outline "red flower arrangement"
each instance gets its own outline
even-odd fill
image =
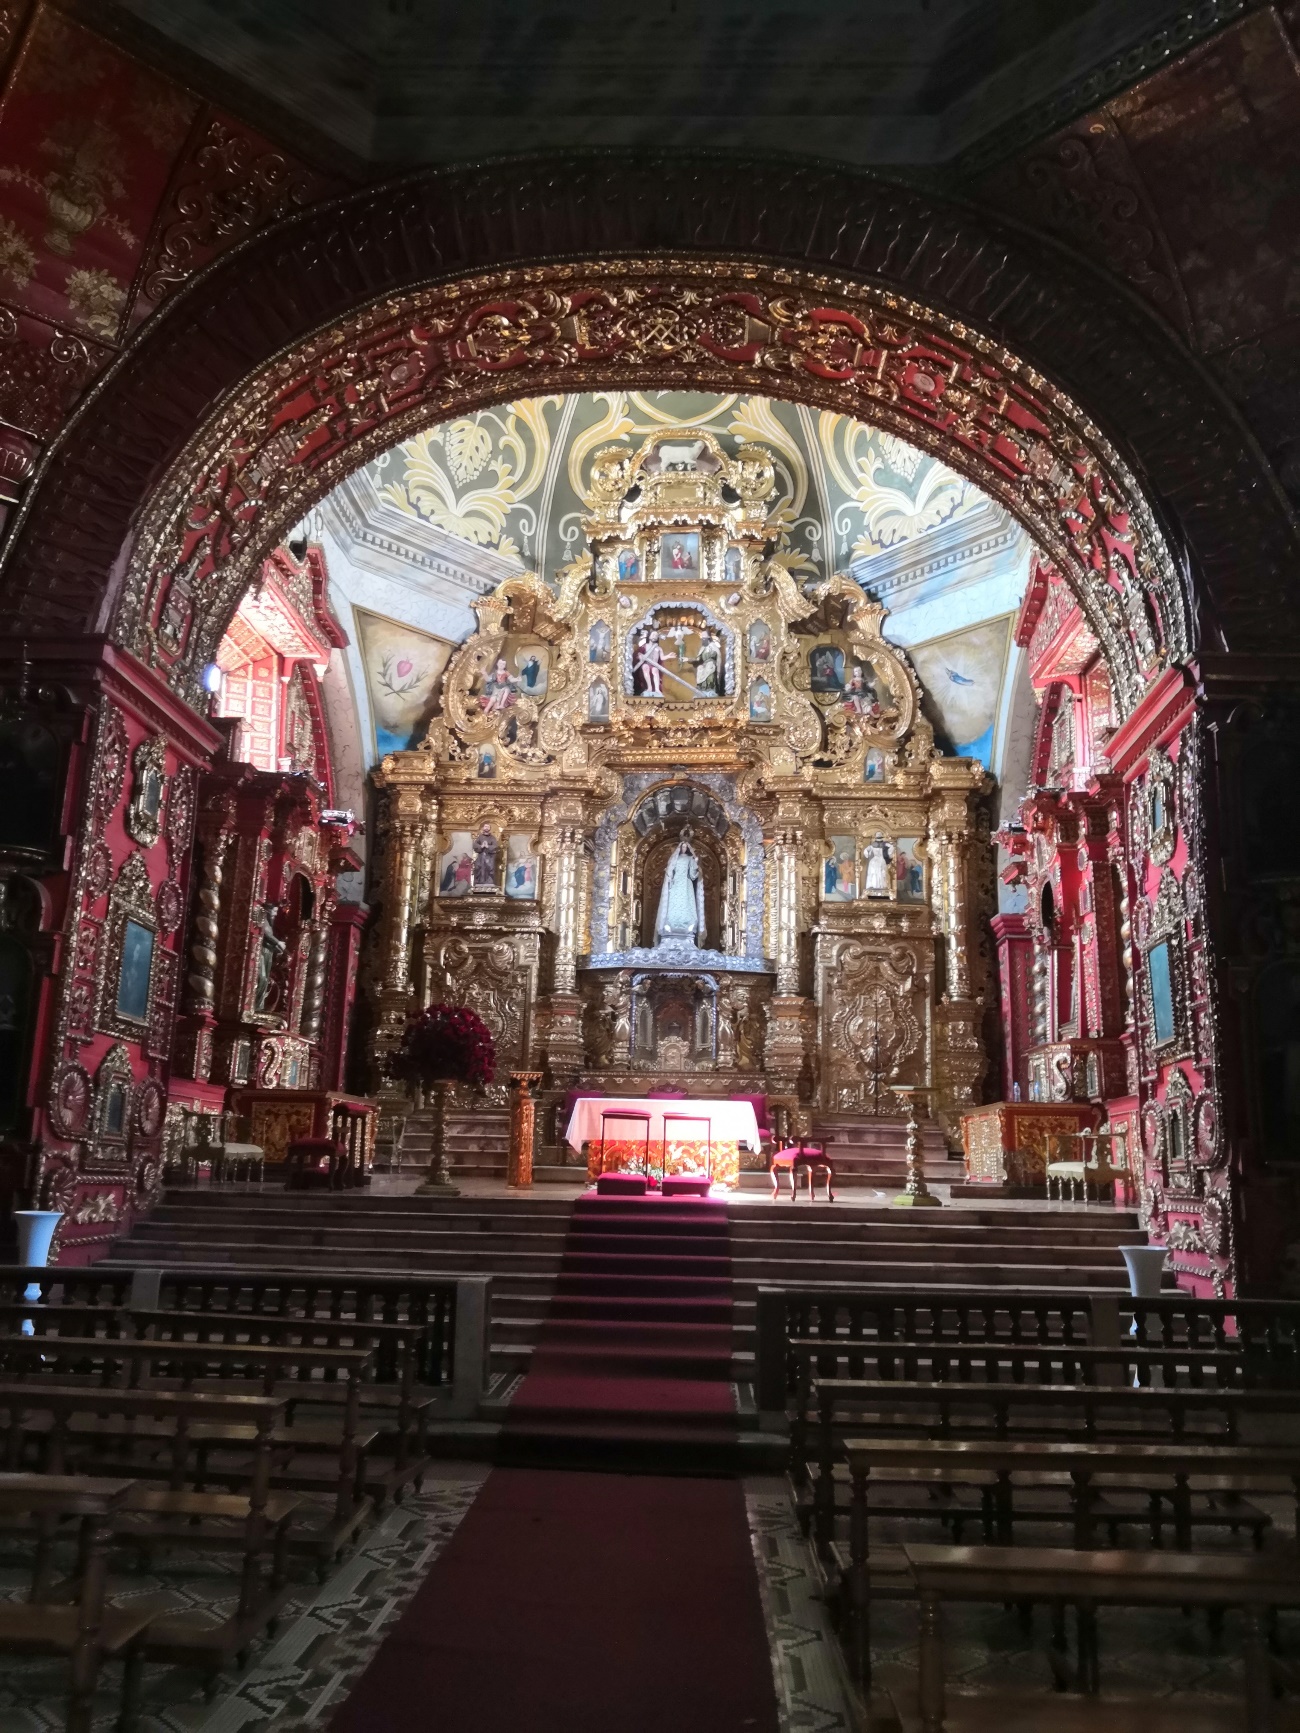
[[[495,1071],[495,1048],[491,1032],[481,1018],[469,1007],[435,1004],[409,1016],[401,1044],[390,1057],[388,1069],[394,1078],[426,1086],[437,1080],[461,1081],[479,1088],[491,1082]]]

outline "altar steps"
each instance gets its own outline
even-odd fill
[[[830,1139],[828,1152],[834,1164],[837,1181],[842,1187],[868,1185],[888,1192],[890,1196],[902,1190],[906,1177],[906,1120],[899,1118],[868,1118],[846,1113],[824,1113],[813,1117],[812,1137]],[[934,1121],[924,1121],[919,1125],[926,1181],[945,1183],[965,1178],[962,1160],[951,1156],[939,1126]]]
[[[505,1377],[525,1371],[547,1310],[565,1305],[556,1288],[574,1201],[541,1191],[489,1199],[307,1194],[176,1188],[112,1250],[112,1262],[167,1267],[248,1267],[492,1275],[492,1370]],[[867,1202],[808,1203],[748,1201],[729,1208],[735,1379],[751,1378],[757,1289],[767,1285],[1021,1290],[1125,1289],[1124,1269],[1117,1248],[1144,1238],[1132,1211],[963,1204],[935,1211],[902,1212]],[[645,1315],[637,1300],[611,1284],[604,1297],[610,1320],[622,1327]],[[581,1255],[595,1273],[610,1249],[599,1229],[585,1236]],[[678,1314],[666,1288],[655,1316],[685,1324],[700,1314],[684,1305]],[[617,1245],[625,1261],[639,1250],[624,1232]],[[656,1247],[645,1246],[646,1273],[655,1274]]]
[[[478,1108],[472,1110],[451,1110],[446,1113],[444,1145],[450,1177],[478,1180],[505,1180],[507,1172],[509,1145],[509,1116],[506,1110]],[[398,1146],[396,1162],[389,1171],[408,1173],[427,1171],[433,1152],[433,1114],[426,1109],[411,1112],[406,1119]]]

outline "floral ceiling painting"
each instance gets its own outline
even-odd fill
[[[591,510],[593,465],[598,454],[613,445],[635,450],[652,435],[688,429],[708,431],[726,454],[754,442],[770,453],[776,482],[769,521],[776,533],[772,556],[806,590],[836,572],[854,575],[890,610],[886,633],[913,655],[943,748],[980,758],[1000,774],[999,720],[1013,668],[1009,619],[1023,592],[1023,533],[969,481],[939,461],[887,431],[838,415],[759,395],[612,391],[521,399],[431,427],[374,459],[352,483],[349,511],[363,514],[369,501],[371,543],[389,549],[409,540],[413,560],[402,585],[376,600],[382,612],[358,612],[361,652],[380,756],[418,738],[431,710],[450,638],[470,629],[472,603],[505,575],[533,570],[553,586],[567,567],[587,557],[583,525]],[[452,627],[446,604],[459,600],[466,626]]]
[[[178,151],[195,115],[197,100],[116,51],[101,38],[48,7],[38,11],[0,114],[0,183],[4,188],[5,215],[0,216],[0,297],[44,319],[110,343],[120,336],[134,272]]]
[[[831,412],[820,413],[766,397],[668,391],[645,394],[614,392],[521,400],[429,429],[375,460],[370,470],[378,497],[410,516],[554,580],[557,571],[582,552],[581,521],[590,507],[589,474],[594,454],[611,443],[634,447],[655,430],[709,428],[729,453],[748,440],[760,443],[773,453],[777,474],[778,559],[799,579],[809,582],[958,519],[982,501],[978,489],[943,464],[890,434]]]
[[[454,645],[407,625],[356,609],[354,615],[373,723],[377,758],[416,745],[435,707],[440,681]]]

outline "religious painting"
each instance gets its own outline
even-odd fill
[[[548,688],[551,649],[539,639],[508,637],[498,654],[476,678],[469,693],[486,715],[497,715],[511,708],[521,696],[536,699],[544,697]]]
[[[660,576],[662,580],[679,580],[685,578],[697,578],[700,574],[700,532],[686,532],[670,531],[663,534],[660,553]]]
[[[638,581],[641,574],[640,557],[634,548],[624,547],[619,550],[617,558],[617,575],[619,581]]]
[[[749,688],[749,716],[751,721],[768,724],[772,719],[772,690],[768,681],[759,678],[751,681]]]
[[[771,660],[773,643],[771,628],[765,619],[756,619],[749,625],[747,637],[748,656],[751,662],[767,662]]]
[[[422,736],[436,705],[442,676],[454,647],[451,643],[406,625],[354,608],[358,644],[373,723],[377,757],[412,748]]]
[[[482,746],[479,750],[476,773],[478,780],[493,780],[496,775],[496,752],[491,746]]]
[[[1147,953],[1148,976],[1150,985],[1154,1045],[1159,1048],[1172,1044],[1177,1036],[1177,1021],[1175,1016],[1173,974],[1169,941],[1164,939],[1151,946]]]
[[[909,654],[925,692],[927,712],[936,728],[937,738],[945,750],[956,755],[978,759],[988,767],[992,764],[996,727],[1011,644],[1012,617],[1005,616],[911,648]]]
[[[922,845],[920,837],[901,837],[895,840],[895,873],[897,889],[897,900],[904,903],[920,903],[925,901],[925,874],[924,859],[920,852]]]
[[[864,781],[870,783],[882,783],[887,780],[884,750],[877,747],[868,747],[864,763]]]
[[[155,939],[153,930],[139,922],[129,919],[123,923],[116,1006],[118,1016],[136,1023],[147,1023],[149,1014],[150,988]]]
[[[538,873],[538,856],[533,850],[532,836],[526,832],[512,832],[507,836],[504,887],[506,897],[516,900],[535,900],[537,895]]]
[[[811,689],[815,693],[842,694],[845,686],[845,653],[840,647],[832,643],[819,643],[809,648],[808,661]]]
[[[469,894],[473,884],[474,848],[472,836],[468,830],[456,830],[451,833],[448,847],[439,861],[438,895],[442,897],[461,897]]]
[[[881,681],[873,663],[867,659],[851,657],[848,662],[846,679],[841,699],[844,708],[852,713],[869,718],[881,718],[892,708],[892,698],[887,684]]]
[[[598,680],[592,682],[588,692],[588,721],[600,723],[608,722],[610,713],[609,690],[604,681]]]
[[[743,556],[740,548],[736,546],[729,546],[726,550],[724,558],[724,576],[726,581],[735,585],[739,585],[743,575]]]
[[[721,697],[727,692],[726,665],[727,648],[721,628],[699,606],[664,604],[657,607],[631,635],[628,648],[629,688],[632,694],[681,702]]]
[[[590,625],[588,635],[588,659],[590,664],[597,665],[608,664],[611,658],[612,648],[612,629],[608,621],[598,620]]]
[[[822,900],[830,902],[846,902],[855,900],[857,893],[857,846],[855,836],[837,834],[830,837],[830,853],[823,865]]]

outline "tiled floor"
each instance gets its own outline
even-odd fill
[[[364,1534],[362,1543],[321,1586],[310,1578],[284,1612],[277,1634],[258,1645],[246,1671],[219,1676],[209,1697],[199,1673],[180,1668],[148,1667],[139,1733],[299,1733],[322,1728],[465,1515],[487,1470],[476,1465],[439,1464],[419,1494],[410,1493],[400,1506],[389,1506]],[[0,1733],[52,1733],[63,1727],[67,1668],[62,1660],[24,1660],[0,1657]],[[232,1555],[176,1553],[149,1573],[115,1585],[121,1598],[149,1596],[178,1609],[216,1608],[236,1592],[236,1562]],[[97,1706],[96,1733],[111,1728],[116,1714],[120,1669],[108,1667]],[[0,1591],[15,1592],[24,1578],[0,1565]]]
[[[257,1646],[248,1669],[220,1677],[209,1697],[198,1674],[180,1669],[149,1668],[140,1733],[324,1733],[330,1717],[468,1510],[487,1470],[476,1465],[441,1464],[420,1493],[387,1510],[365,1534],[362,1545],[321,1585],[305,1581],[275,1635]],[[1098,1701],[1053,1691],[1045,1654],[1047,1623],[1041,1610],[1028,1630],[1016,1613],[996,1607],[956,1607],[947,1613],[947,1669],[950,1733],[1239,1733],[1244,1726],[1240,1627],[1230,1614],[1218,1639],[1211,1639],[1204,1617],[1116,1608],[1100,1613],[1103,1693]],[[753,1477],[744,1483],[751,1539],[769,1637],[783,1733],[917,1733],[915,1608],[903,1603],[876,1603],[872,1623],[875,1686],[868,1720],[846,1676],[814,1566],[781,1479]],[[62,1661],[0,1659],[0,1733],[54,1733],[62,1727],[66,1670]],[[177,1554],[170,1569],[160,1560],[151,1574],[117,1584],[120,1595],[162,1597],[176,1607],[215,1608],[235,1590],[232,1558]],[[95,1733],[112,1728],[117,1698],[116,1669],[106,1670]],[[1277,1733],[1300,1730],[1300,1706],[1293,1700],[1278,1706]],[[1300,1656],[1300,1622],[1287,1618],[1281,1630],[1283,1654]],[[1273,1545],[1290,1539],[1288,1504],[1277,1501]],[[19,1593],[20,1574],[0,1559],[0,1592]]]

